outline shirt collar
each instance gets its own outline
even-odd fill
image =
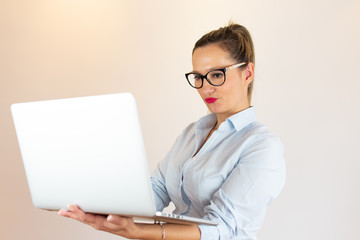
[[[229,117],[226,121],[229,121],[233,126],[236,130],[236,131],[240,131],[241,130],[252,123],[256,121],[256,116],[255,107],[250,107],[240,112]]]
[[[217,119],[216,114],[212,113],[209,114],[199,119],[196,123],[196,130],[200,131],[201,132],[205,130],[210,129],[214,127],[217,121]]]
[[[250,124],[256,121],[256,116],[255,107],[250,107],[246,109],[229,117],[226,121],[221,124],[219,128],[220,132],[230,128],[235,128],[236,132],[241,130]],[[200,132],[210,129],[214,127],[217,121],[216,114],[212,113],[209,114],[199,119],[200,120],[196,122],[196,130]]]

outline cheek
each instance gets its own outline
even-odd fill
[[[233,97],[233,94],[239,92],[240,88],[239,79],[232,79],[232,81],[227,82],[226,86],[224,83],[224,89],[223,87],[222,92],[225,96],[226,95]]]
[[[247,88],[244,81],[241,77],[236,77],[238,78],[234,78],[233,81],[229,82],[229,88],[232,93],[243,94],[243,92],[247,91]]]
[[[223,89],[222,94],[224,98],[224,99],[226,103],[231,105],[236,104],[240,101],[242,101],[247,92],[247,91],[246,87],[241,84],[240,79],[238,79],[238,82],[232,82],[227,85],[226,88]]]

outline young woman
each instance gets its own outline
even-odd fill
[[[256,121],[255,109],[250,104],[254,78],[254,65],[255,61],[253,43],[250,35],[246,28],[237,24],[229,25],[204,35],[195,45],[192,56],[193,71],[185,75],[189,84],[196,89],[211,113],[185,128],[166,157],[158,166],[151,178],[157,206],[157,210],[161,211],[172,201],[176,207],[174,213],[218,221],[219,226],[195,225],[178,225],[174,224],[152,225],[134,223],[133,219],[114,215],[104,216],[84,213],[77,206],[69,205],[70,211],[59,211],[60,215],[72,218],[92,226],[96,229],[105,231],[131,239],[244,239],[255,239],[269,204],[279,194],[285,183],[285,165],[282,142],[263,125]]]

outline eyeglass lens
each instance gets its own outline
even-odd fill
[[[223,71],[219,70],[215,70],[207,73],[205,76],[210,83],[215,86],[219,86],[223,84],[225,80],[225,76]],[[202,87],[203,83],[203,81],[202,77],[198,74],[192,73],[187,76],[189,82],[193,87],[198,88]]]

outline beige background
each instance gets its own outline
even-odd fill
[[[360,156],[359,152],[360,120],[359,96],[360,54],[360,2],[356,0],[270,1],[213,1],[65,0],[0,0],[0,227],[0,239],[89,239],[121,239],[45,211],[33,209],[10,112],[10,104],[17,102],[61,98],[130,91],[137,99],[149,161],[152,169],[164,156],[176,137],[186,125],[208,112],[195,91],[188,86],[183,74],[191,69],[191,50],[195,41],[206,32],[224,25],[231,19],[246,26],[253,35],[256,51],[256,79],[253,105],[257,107],[258,118],[282,139],[286,148],[287,170],[287,184],[281,195],[270,207],[262,229],[259,234],[259,239],[269,240],[338,239],[359,239],[360,193]]]

